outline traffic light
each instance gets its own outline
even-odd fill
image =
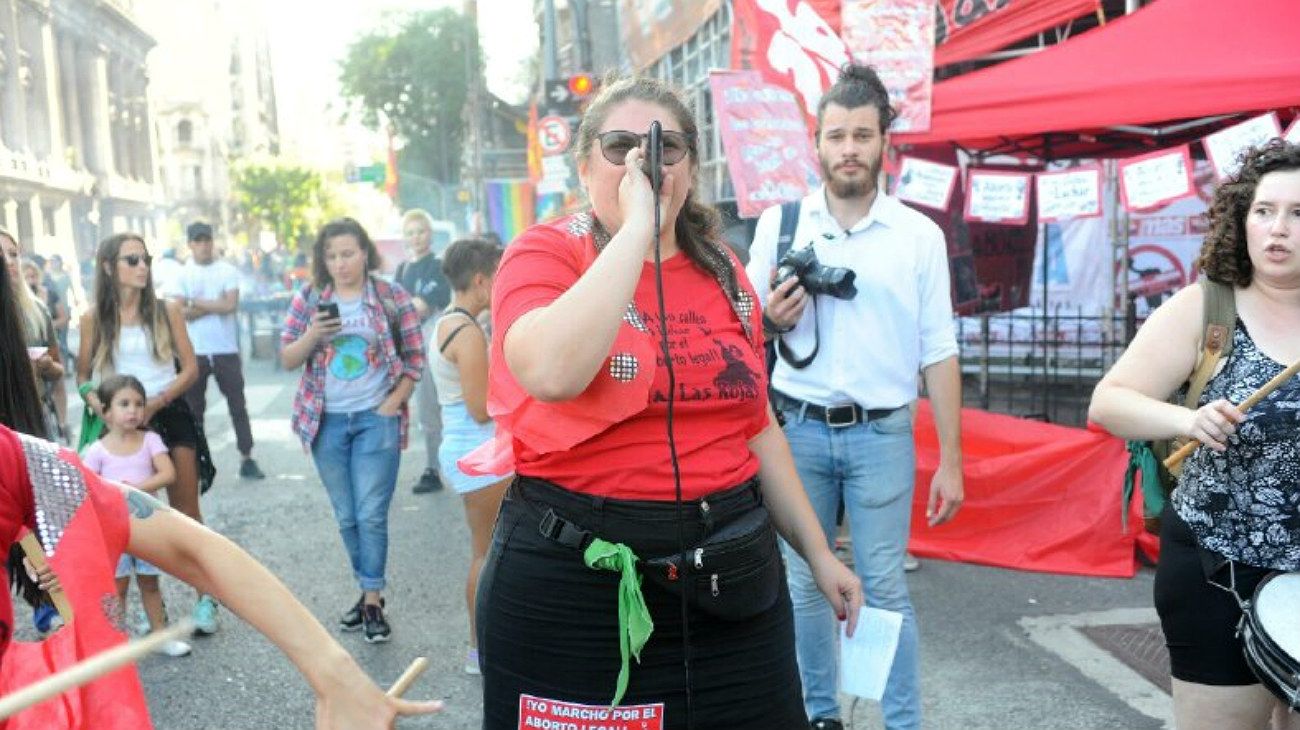
[[[591,95],[595,90],[596,86],[596,82],[590,74],[583,73],[570,76],[567,80],[567,89],[575,100],[581,100]]]

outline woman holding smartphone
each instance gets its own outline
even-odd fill
[[[312,281],[294,295],[282,333],[281,363],[286,370],[305,366],[295,401],[292,426],[313,458],[330,500],[362,596],[344,612],[339,625],[344,632],[362,629],[369,643],[388,642],[391,630],[385,616],[383,599],[388,539],[387,519],[400,461],[400,450],[406,446],[408,425],[407,403],[426,365],[419,316],[406,290],[372,275],[380,266],[379,252],[363,227],[353,219],[343,218],[324,225],[313,248]]]

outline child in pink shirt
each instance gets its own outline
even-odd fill
[[[176,474],[167,448],[157,433],[141,429],[147,420],[145,416],[146,391],[138,379],[129,375],[115,375],[105,380],[98,389],[106,430],[100,440],[88,446],[83,457],[84,464],[101,477],[128,485],[145,492],[152,493],[169,485]],[[116,571],[118,598],[125,609],[132,573],[136,578],[142,602],[151,629],[156,631],[166,626],[167,618],[159,581],[160,571],[150,563],[123,553]],[[159,648],[158,652],[171,656],[186,656],[192,648],[185,641],[173,640]]]

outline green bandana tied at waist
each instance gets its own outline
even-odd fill
[[[98,440],[102,434],[105,424],[96,413],[88,404],[84,404],[79,438],[77,446],[77,453],[83,452],[86,446]],[[83,401],[95,387],[93,383],[82,383],[78,389]]]
[[[638,558],[628,546],[595,538],[584,552],[584,562],[590,568],[621,573],[618,591],[619,642],[622,662],[611,706],[617,706],[624,696],[629,680],[629,654],[640,661],[639,654],[653,632],[653,624],[640,587],[641,579],[635,568]]]

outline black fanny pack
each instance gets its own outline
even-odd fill
[[[782,586],[781,578],[783,567],[775,531],[767,509],[760,503],[744,512],[681,554],[640,560],[642,575],[656,585],[675,595],[685,594],[689,603],[717,618],[735,621],[748,619],[770,609],[775,604]],[[582,553],[596,536],[588,530],[561,517],[549,506],[531,504],[532,508],[541,512],[539,531],[545,537]]]
[[[677,595],[685,591],[689,603],[714,616],[726,620],[745,620],[770,609],[777,599],[781,588],[782,564],[775,531],[766,507],[758,505],[710,535],[685,553],[643,560],[642,572],[651,582]]]

